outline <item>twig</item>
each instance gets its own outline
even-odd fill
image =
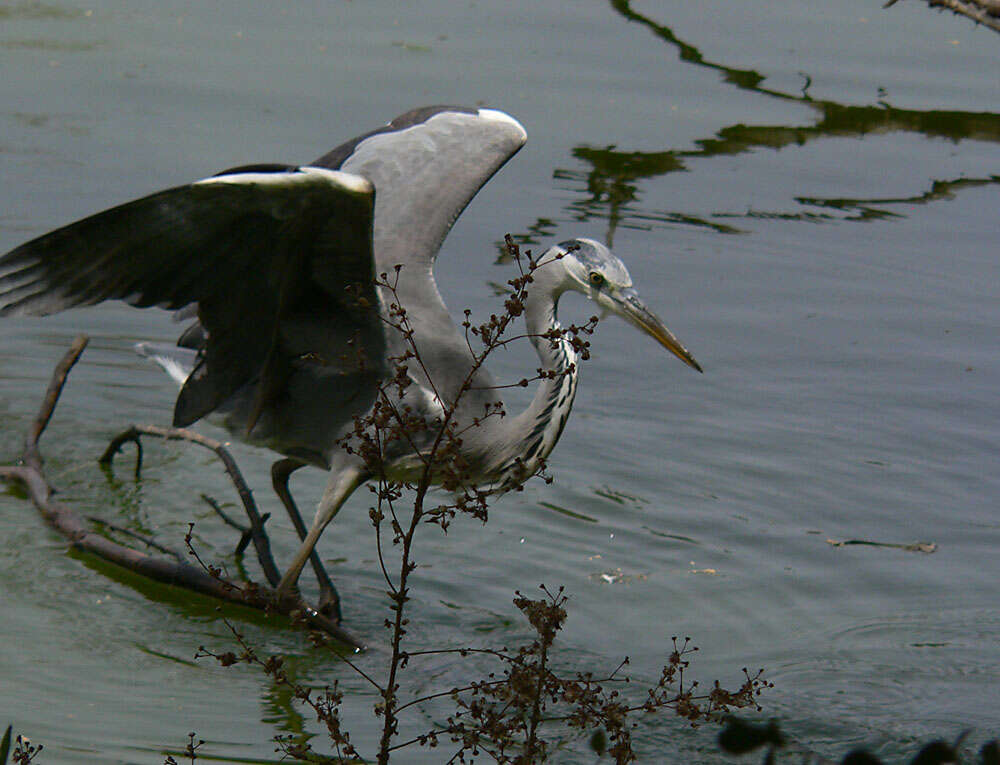
[[[106,448],[105,452],[99,460],[99,465],[110,474],[112,465],[113,454],[117,454],[125,443],[134,443],[137,452],[134,470],[134,479],[138,482],[141,478],[141,472],[144,454],[141,440],[138,433],[131,430],[128,430],[115,436]]]
[[[57,365],[51,377],[50,382],[41,406],[32,424],[26,437],[22,461],[26,466],[41,470],[42,461],[38,448],[38,442],[49,422],[56,406],[69,373],[83,352],[89,342],[89,336],[81,335],[74,340],[69,349]]]
[[[165,428],[151,425],[133,426],[114,438],[98,462],[105,467],[110,466],[117,451],[121,444],[134,440],[142,434],[162,438],[166,440],[180,440],[196,444],[213,451],[222,463],[239,495],[250,522],[251,535],[261,567],[270,585],[276,587],[281,578],[271,554],[269,540],[263,529],[263,522],[251,492],[236,464],[231,454],[222,443],[185,428]]]
[[[949,10],[958,15],[963,15],[977,23],[982,24],[996,32],[1000,33],[1000,0],[925,0],[930,7]],[[899,0],[888,0],[882,7],[887,8],[895,4]]]
[[[169,555],[178,560],[182,560],[179,553],[156,542],[150,538],[123,527],[113,524],[95,516],[85,516],[86,520],[104,527],[109,530],[132,538],[143,543],[147,546]]]
[[[219,503],[207,494],[201,493],[200,497],[216,514],[225,524],[239,531],[241,535],[233,554],[238,557],[242,556],[246,548],[252,540],[252,528],[242,526],[232,519],[228,514],[223,511]],[[270,517],[270,513],[265,513],[261,517],[262,524],[266,522]]]

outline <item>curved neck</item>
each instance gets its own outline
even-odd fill
[[[555,273],[543,275],[544,267],[536,273],[534,281],[528,290],[525,308],[526,327],[540,360],[541,380],[530,405],[510,423],[506,454],[510,456],[501,469],[515,483],[536,471],[541,461],[549,455],[560,437],[573,404],[577,388],[578,376],[577,354],[568,340],[557,333],[553,339],[542,335],[561,328],[557,318],[557,304],[561,293]]]

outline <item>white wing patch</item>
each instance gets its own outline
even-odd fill
[[[266,173],[254,172],[226,174],[200,180],[191,185],[232,184],[247,184],[281,186],[291,186],[298,183],[311,183],[318,179],[324,180],[333,186],[351,193],[367,195],[373,193],[373,186],[367,179],[352,173],[308,166],[304,166],[293,171]]]
[[[366,178],[352,173],[308,166],[302,166],[299,171],[308,175],[313,175],[326,178],[331,184],[336,185],[357,194],[371,194],[374,190],[372,183]]]
[[[502,111],[491,109],[479,109],[478,112],[479,117],[487,120],[507,123],[515,127],[521,133],[522,139],[522,143],[527,140],[527,133],[524,127],[514,118]]]

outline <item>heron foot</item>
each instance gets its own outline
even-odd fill
[[[289,576],[290,572],[286,572],[275,589],[275,594],[279,600],[298,594],[297,575]]]
[[[330,590],[321,589],[318,607],[318,611],[340,625],[342,618],[339,593],[331,586]]]
[[[302,603],[303,599],[296,583],[292,582],[286,583],[283,579],[274,590],[274,599],[277,604],[284,604],[293,605],[296,603]]]

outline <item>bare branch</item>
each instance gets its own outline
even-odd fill
[[[962,15],[999,33],[1000,33],[1000,0],[925,0],[930,7],[945,10],[949,10],[958,15]],[[888,0],[882,7],[887,8],[895,4],[899,0]]]

